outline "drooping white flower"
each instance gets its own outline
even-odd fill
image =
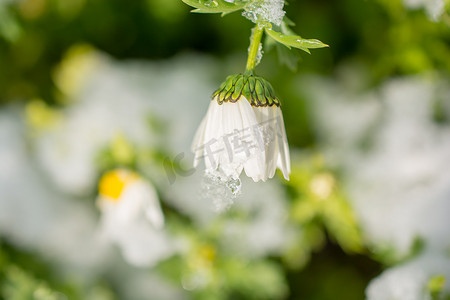
[[[124,169],[116,169],[103,175],[99,184],[99,195],[97,203],[102,213],[102,218],[101,222],[102,230],[106,238],[120,247],[126,260],[133,265],[142,266],[149,266],[171,255],[174,250],[171,243],[165,233],[161,230],[164,224],[164,218],[158,200],[157,194],[151,184],[135,173]]]
[[[194,166],[197,166],[200,160],[204,160],[207,171],[216,171],[232,178],[238,178],[242,170],[256,182],[260,180],[264,181],[274,176],[277,167],[282,170],[284,177],[288,180],[290,171],[290,159],[288,146],[280,104],[274,95],[271,85],[263,78],[251,75],[239,75],[230,76],[214,94],[206,115],[196,133],[191,149],[195,153]]]

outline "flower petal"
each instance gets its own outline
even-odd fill
[[[286,180],[289,180],[289,175],[291,171],[290,162],[290,158],[289,149],[284,123],[282,112],[279,107],[277,110],[277,141],[279,153],[277,164],[279,169],[282,170],[283,175]]]
[[[218,137],[222,135],[222,113],[223,107],[217,103],[214,99],[210,104],[207,114],[205,118],[205,129],[202,143],[198,144],[197,146],[200,151],[201,155],[196,157],[200,158],[199,159],[203,157],[205,163],[206,169],[213,170],[217,169],[219,162],[219,158],[216,154],[220,151],[220,147]]]
[[[277,116],[277,106],[268,107],[255,107],[254,110],[257,116],[259,123],[260,133],[263,137],[263,139],[266,155],[266,161],[265,172],[267,178],[271,178],[274,176],[277,166],[277,160],[279,153],[277,142],[278,121]]]

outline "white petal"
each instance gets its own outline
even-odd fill
[[[139,195],[141,190],[139,187],[134,184],[131,186],[125,187],[116,205],[114,214],[117,219],[117,223],[125,223],[137,218],[141,212],[142,207],[141,196]]]
[[[247,161],[245,162],[244,167],[245,172],[248,177],[250,177],[256,182],[261,181],[259,180],[266,181],[267,177],[265,173],[265,160],[264,156],[260,153],[256,155],[258,156],[254,156]]]
[[[219,159],[219,169],[227,176],[238,178],[244,167],[248,176],[258,180],[263,176],[265,160],[263,153],[254,147],[256,140],[253,134],[253,128],[258,124],[252,108],[248,101],[244,97],[235,103],[223,103],[221,106],[223,107],[221,119],[222,121],[222,136],[219,137],[221,141],[221,150],[218,155]]]
[[[234,147],[233,138],[236,136],[240,136],[240,133],[243,129],[243,123],[239,105],[238,103],[223,103],[223,112],[222,118],[223,130],[223,134],[220,138],[222,145],[223,150],[220,156],[220,162],[221,166],[226,174],[230,172],[236,172],[240,170],[233,171],[240,166],[241,161],[243,161],[238,158],[239,154],[235,151]]]
[[[158,197],[153,187],[147,182],[142,180],[138,180],[125,188],[117,202],[113,202],[112,200],[107,200],[103,201],[102,208],[103,215],[104,215],[113,222],[115,227],[121,227],[140,218],[145,214],[146,219],[150,222],[153,227],[158,229],[163,227],[164,221],[164,217],[160,207]],[[105,206],[106,203],[110,205]]]
[[[122,251],[126,261],[135,266],[147,267],[155,265],[158,262],[172,255],[175,249],[172,242],[163,231],[157,231],[144,223],[137,221],[135,221],[118,230],[112,241],[118,244]]]
[[[205,137],[204,144],[205,150],[203,154],[204,155],[205,165],[207,170],[216,170],[219,164],[219,155],[221,151],[219,138],[223,135],[222,117],[223,113],[223,106],[218,104],[214,99],[211,104],[211,112],[208,113],[208,117],[205,132]]]
[[[257,130],[258,126],[258,121],[257,117],[253,108],[245,98],[244,98],[239,101],[239,105],[244,129],[245,130],[244,134],[251,147],[250,152],[250,157],[246,157],[246,161],[244,167],[247,176],[251,177],[255,182],[261,180],[265,181],[268,178],[265,175],[265,167],[266,163],[265,148],[263,144],[261,145],[263,142],[260,135],[256,134],[255,130]]]
[[[277,111],[277,139],[278,143],[279,155],[277,165],[278,163],[278,168],[282,170],[283,175],[286,180],[289,180],[289,175],[291,171],[290,160],[289,148],[285,130],[284,122],[281,109],[277,107],[276,113]]]
[[[191,150],[194,154],[194,161],[193,163],[194,167],[197,167],[203,152],[203,148],[202,150],[200,146],[204,144],[204,139],[206,123],[206,116],[205,116],[202,121],[195,135],[193,142],[191,146]]]
[[[281,116],[281,127],[278,123],[278,113],[282,114],[277,107],[267,107],[255,108],[243,97],[235,103],[226,102],[220,105],[215,100],[211,102],[207,114],[201,124],[194,139],[193,148],[197,162],[202,156],[207,170],[211,171],[220,170],[227,176],[237,178],[244,168],[247,175],[255,181],[264,180],[273,177],[279,160],[279,165],[286,177],[289,173],[287,165],[286,154],[284,147],[285,133],[279,131],[284,128]],[[281,139],[277,136],[284,133]],[[280,153],[281,149],[285,152]]]
[[[263,140],[265,151],[266,164],[265,167],[265,178],[272,178],[274,175],[277,167],[277,163],[279,154],[278,140],[278,124],[279,120],[277,117],[277,112],[278,108],[275,106],[270,107],[254,107],[253,109],[257,117],[259,124],[259,130]]]
[[[192,150],[195,154],[194,163],[194,167],[198,166],[199,161],[204,160],[207,169],[215,169],[218,164],[218,160],[216,155],[211,155],[210,152],[212,153],[216,151],[218,146],[214,139],[217,133],[220,133],[221,129],[221,120],[222,107],[218,105],[217,101],[213,100],[210,104],[207,113],[202,122],[197,132],[192,145]]]
[[[144,212],[147,218],[155,229],[161,229],[164,225],[164,216],[161,209],[158,197],[154,188],[148,184],[145,186],[146,192],[141,196],[146,198],[143,200]]]
[[[253,126],[257,124],[257,120],[254,112],[252,107],[248,101],[245,97],[242,97],[236,104],[240,105],[239,106],[239,110],[241,115],[243,126],[245,128]]]

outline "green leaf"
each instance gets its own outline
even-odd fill
[[[226,280],[227,285],[230,290],[237,292],[242,295],[242,299],[284,299],[288,292],[288,286],[284,277],[282,268],[277,264],[268,260],[261,260],[253,262],[248,262],[235,259],[228,259],[221,262],[220,269]],[[238,297],[230,297],[232,300]]]
[[[68,299],[62,293],[55,291],[49,287],[47,283],[41,280],[35,278],[24,270],[11,264],[5,271],[5,279],[0,288],[1,295],[6,299],[13,300],[33,299],[34,300],[57,300]]]
[[[186,4],[195,8],[192,12],[201,13],[222,13],[222,16],[244,8],[250,1],[242,1],[228,2],[224,0],[181,0]]]
[[[280,32],[275,31],[269,27],[266,27],[265,30],[268,35],[276,41],[284,45],[289,48],[294,47],[302,50],[310,54],[309,49],[314,49],[318,48],[329,47],[329,46],[316,39],[304,39],[297,35],[287,35]]]

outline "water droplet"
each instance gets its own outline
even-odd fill
[[[238,178],[236,179],[230,178],[226,181],[226,185],[230,190],[233,196],[236,197],[240,194],[242,185],[240,179]]]
[[[214,0],[205,0],[201,2],[203,3],[202,4],[208,7],[212,7],[213,8],[218,6],[218,2]]]
[[[262,46],[262,42],[259,46],[256,58],[255,66],[256,66],[261,62],[263,54]]]

